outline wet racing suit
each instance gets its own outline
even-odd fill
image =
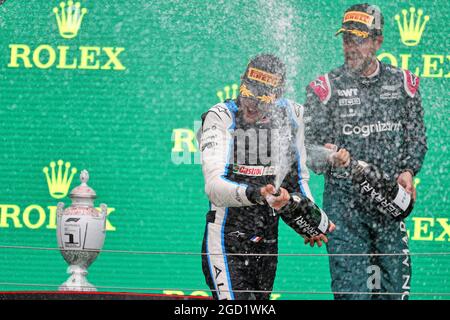
[[[414,176],[418,173],[422,165],[427,148],[418,78],[410,72],[379,62],[374,76],[364,78],[351,75],[343,66],[319,77],[307,87],[307,100],[304,106],[305,118],[305,143],[315,145],[331,143],[348,150],[353,158],[373,164],[395,179],[404,171],[410,171]],[[323,166],[315,168],[313,162],[310,167],[317,173],[325,174],[325,185],[323,199],[323,209],[338,228],[329,237],[327,249],[330,254],[355,253],[393,253],[408,254],[408,239],[405,223],[396,221],[379,213],[366,202],[362,201],[350,182],[348,170]],[[333,292],[352,292],[356,294],[335,294],[335,299],[403,299],[408,298],[411,276],[410,256],[401,256],[356,257],[340,256],[329,256]],[[400,293],[396,295],[359,294],[355,292],[387,292]]]
[[[278,254],[278,225],[279,217],[272,208],[258,198],[259,188],[269,183],[274,184],[275,166],[264,157],[271,159],[271,132],[276,126],[272,120],[266,119],[265,123],[247,124],[242,118],[235,101],[228,100],[223,103],[217,104],[202,116],[202,126],[198,133],[198,137],[202,160],[202,166],[205,182],[205,191],[210,201],[210,209],[206,216],[206,225],[202,249],[202,268],[207,283],[216,299],[260,300],[269,298],[274,282],[277,265],[277,256],[235,255],[228,254]],[[275,107],[277,111],[290,119],[291,126],[289,130],[293,138],[289,148],[293,162],[281,186],[291,192],[301,192],[312,199],[308,185],[309,174],[305,164],[306,159],[303,141],[302,106],[280,98]],[[236,132],[257,133],[258,143],[250,138],[244,144],[244,156],[238,154],[238,136]],[[265,292],[251,292],[252,290]]]

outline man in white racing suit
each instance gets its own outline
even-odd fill
[[[202,115],[202,126],[198,133],[198,138],[202,159],[202,167],[205,180],[205,191],[210,201],[210,209],[206,217],[206,225],[202,250],[204,254],[202,258],[203,273],[215,299],[268,299],[272,290],[277,266],[278,234],[279,209],[288,203],[290,197],[289,193],[298,192],[313,200],[308,185],[309,174],[306,165],[302,118],[303,114],[303,107],[282,97],[285,79],[285,67],[279,58],[269,54],[261,54],[251,60],[241,80],[239,97],[235,100],[227,100],[214,106]],[[280,168],[285,170],[286,177],[277,191],[274,185]],[[316,242],[319,246],[328,239],[323,234],[317,237],[304,240],[313,246]],[[345,149],[336,158],[345,162]]]

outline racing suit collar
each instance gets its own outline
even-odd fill
[[[271,110],[264,115],[261,119],[253,123],[248,123],[244,120],[242,108],[241,108],[239,103],[239,99],[233,100],[233,101],[237,107],[237,119],[242,129],[260,128],[260,129],[273,128],[274,124],[274,113],[281,113],[283,118],[285,117],[289,103],[287,99],[283,98],[278,98],[275,102]]]
[[[377,76],[380,72],[380,63],[378,59],[376,61],[377,65],[376,70],[370,75],[365,77],[368,78],[372,78]]]

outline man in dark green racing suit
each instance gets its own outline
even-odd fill
[[[345,13],[342,27],[337,34],[342,32],[345,61],[344,65],[312,81],[307,88],[307,99],[304,106],[305,118],[305,144],[311,145],[348,150],[353,158],[373,164],[392,177],[415,198],[413,179],[421,168],[427,148],[418,78],[409,71],[400,69],[377,60],[376,53],[383,40],[382,32],[383,18],[378,7],[364,4],[350,7]],[[407,299],[410,290],[411,264],[405,223],[396,221],[377,212],[375,208],[363,201],[352,186],[348,170],[314,165],[321,162],[313,162],[314,151],[307,154],[311,161],[311,169],[326,176],[323,203],[324,210],[336,225],[336,231],[330,235],[327,247],[329,254],[367,254],[362,256],[331,255],[329,259],[333,290],[336,299]],[[398,254],[392,255],[370,256],[369,253]]]

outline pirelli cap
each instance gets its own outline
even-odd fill
[[[341,28],[336,32],[336,36],[343,32],[350,33],[362,38],[372,37],[382,35],[382,32],[384,24],[384,19],[382,14],[378,6],[365,3],[361,4],[354,5],[349,8],[345,11],[343,19]]]
[[[270,54],[262,54],[256,56],[250,60],[245,72],[241,78],[240,95],[247,97],[252,97],[257,98],[264,102],[270,103],[281,97],[284,91],[286,71],[285,64],[277,56]]]

